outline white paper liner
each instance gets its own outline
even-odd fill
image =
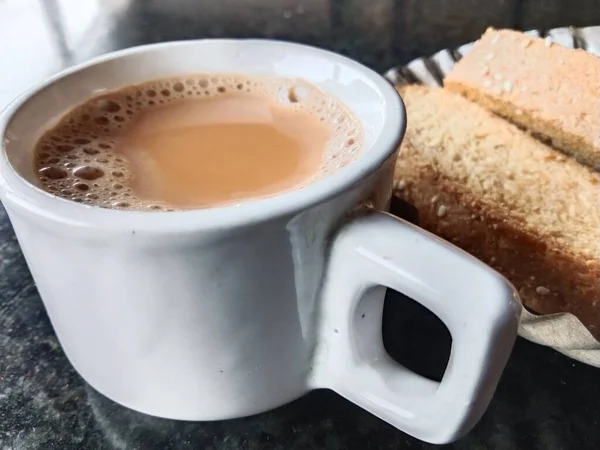
[[[600,344],[577,318],[571,314],[565,313],[538,316],[523,309],[519,331],[520,336],[535,343],[550,347],[571,358],[596,367],[600,367]],[[384,76],[395,85],[415,83],[441,87],[443,78],[450,72],[458,60],[471,49],[473,42],[454,49],[444,49],[429,57],[423,57],[412,61],[404,66],[390,69]],[[550,36],[554,42],[569,48],[583,48],[590,52],[600,56],[600,26],[581,28],[559,28],[545,31],[537,30],[532,30],[525,32],[531,35],[544,37]]]

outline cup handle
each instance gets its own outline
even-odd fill
[[[513,287],[500,275],[478,260],[452,245],[404,221],[382,212],[373,212],[344,226],[333,242],[324,284],[313,382],[318,387],[329,388],[401,430],[424,441],[437,444],[452,442],[468,432],[479,420],[490,402],[517,335],[521,304]],[[452,337],[451,355],[442,381],[438,383],[416,374],[395,362],[384,349],[381,328],[384,292],[387,286],[411,297],[437,315],[447,325]]]

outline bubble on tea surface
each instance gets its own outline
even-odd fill
[[[74,188],[78,189],[80,191],[88,191],[90,188],[88,184],[84,183],[75,183],[74,186]]]
[[[45,167],[37,171],[42,176],[48,179],[52,180],[56,180],[64,178],[67,176],[67,171],[61,167],[53,166]]]
[[[293,86],[287,89],[287,98],[290,103],[296,103],[301,102],[306,99],[308,93],[308,89],[303,86]]]
[[[94,122],[99,125],[107,125],[111,122],[110,121],[107,117],[103,116],[98,116],[94,118]]]
[[[120,104],[112,100],[107,99],[103,99],[98,101],[97,106],[99,110],[105,112],[109,113],[113,113],[117,112],[121,110],[121,108]]]
[[[89,166],[81,166],[75,169],[74,169],[73,173],[76,177],[87,180],[94,180],[103,176],[105,172],[101,168],[93,166]]]
[[[64,153],[72,151],[74,148],[74,146],[69,144],[60,144],[62,145],[58,145],[56,148],[59,152]]]

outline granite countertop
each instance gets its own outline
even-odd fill
[[[560,1],[520,0],[333,0],[278,1],[268,0],[85,0],[0,0],[0,109],[23,90],[63,68],[108,51],[149,42],[200,37],[268,37],[308,43],[346,54],[381,72],[420,55],[473,40],[489,25],[522,28],[547,28],[566,25],[583,26],[600,24],[600,10],[595,0]],[[45,449],[349,449],[427,449],[438,448],[413,439],[331,392],[320,390],[274,411],[249,418],[209,423],[181,422],[148,417],[115,404],[90,388],[70,366],[53,332],[4,210],[0,208],[0,450]],[[600,448],[600,371],[571,360],[551,350],[519,339],[489,410],[470,435],[447,447],[457,449],[526,449],[555,450]],[[383,332],[385,344],[392,357],[421,374],[439,380],[447,361],[451,338],[433,315],[395,293],[387,294]]]

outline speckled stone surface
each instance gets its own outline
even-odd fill
[[[0,210],[0,250],[2,257],[0,268],[0,407],[0,450],[40,449],[162,449],[337,449],[422,449],[437,448],[411,438],[329,391],[317,391],[293,403],[268,413],[248,418],[208,423],[181,422],[154,418],[121,407],[96,392],[81,379],[69,364],[54,335],[4,212]],[[482,449],[506,450],[519,449],[559,450],[600,448],[599,370],[569,360],[551,350],[518,339],[515,350],[490,408],[474,431],[448,448],[477,450]],[[432,315],[397,295],[390,294],[387,299],[383,332],[388,351],[398,360],[419,373],[439,380],[446,364],[450,342],[447,332]]]
[[[472,40],[488,25],[518,25],[523,22],[533,27],[600,24],[600,10],[592,0],[538,2],[495,0],[494,14],[477,14],[477,6],[484,2],[475,0],[466,8],[463,0],[429,0],[425,2],[385,0],[315,0],[274,2],[269,0],[223,0],[219,2],[188,0],[85,0],[0,0],[0,108],[25,88],[60,69],[106,51],[155,41],[204,37],[274,37],[313,44],[346,54],[380,71],[435,49]],[[4,210],[0,207],[0,450],[219,449],[323,449],[348,450],[437,448],[409,437],[331,392],[320,390],[281,408],[255,417],[211,423],[181,422],[159,419],[133,412],[111,402],[90,388],[71,367],[54,335]],[[531,450],[600,449],[600,371],[575,362],[555,352],[519,339],[489,410],[471,434],[446,448],[452,449]],[[383,334],[387,349],[393,357],[410,368],[433,379],[440,379],[447,361],[450,342],[449,334],[429,312],[392,292],[386,300]],[[448,38],[436,31],[436,23],[443,22],[446,30],[452,21],[463,29],[454,29]],[[554,23],[568,2],[571,23]],[[574,13],[580,3],[581,15]]]

